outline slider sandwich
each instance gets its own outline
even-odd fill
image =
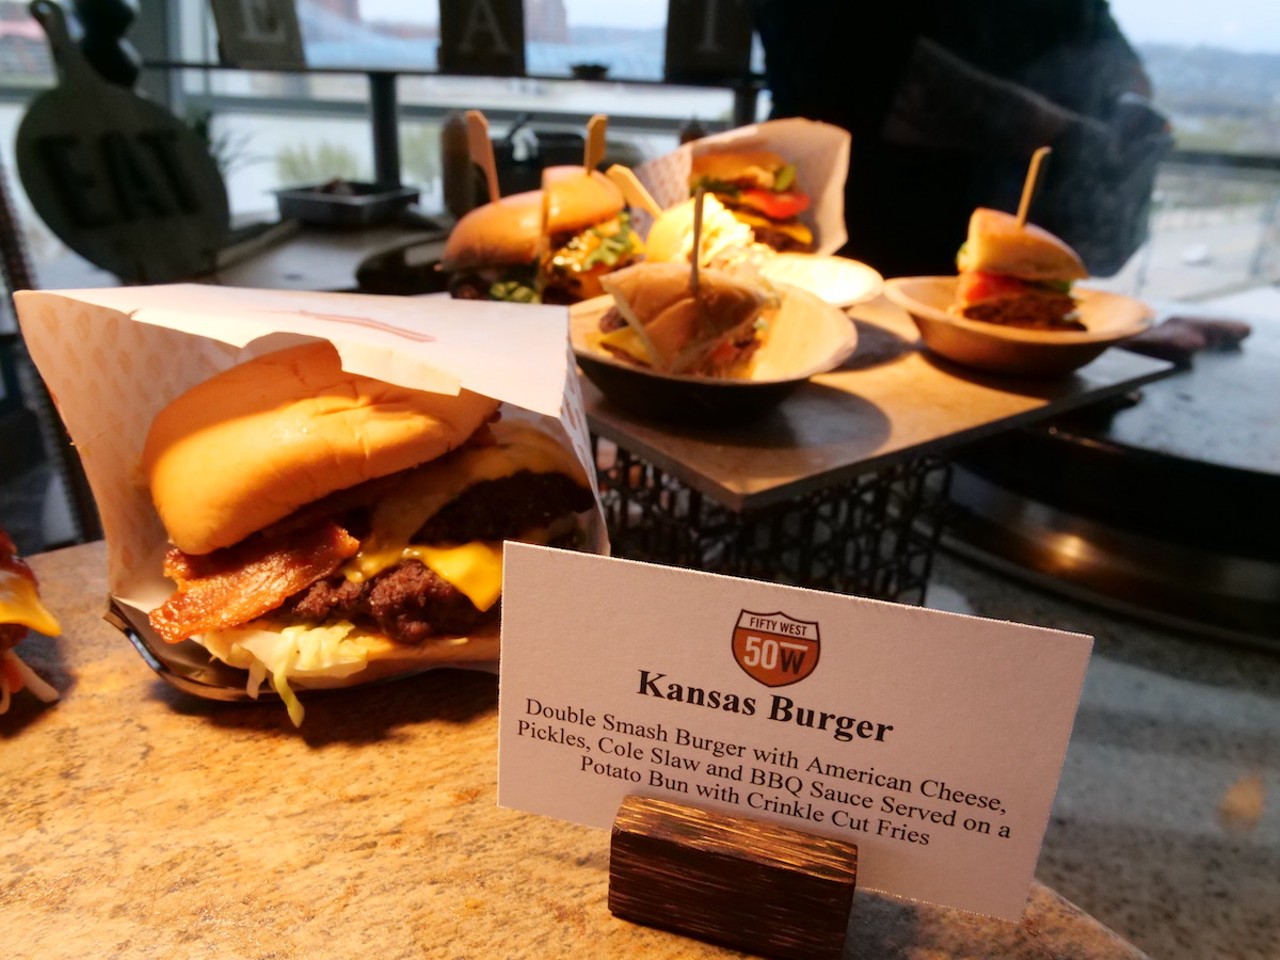
[[[150,613],[150,625],[168,643],[194,639],[219,660],[247,670],[250,693],[269,680],[299,724],[303,711],[291,687],[345,686],[449,662],[497,660],[503,539],[571,547],[582,545],[584,512],[594,508],[594,492],[576,456],[524,411],[501,409],[497,401],[466,390],[455,396],[413,390],[345,372],[332,345],[320,341],[272,353],[228,369],[181,395],[157,415],[146,438],[142,467],[156,509],[170,539],[162,570],[175,584],[174,594]]]
[[[778,303],[765,289],[716,270],[700,270],[695,290],[690,265],[677,263],[642,263],[611,275],[602,282],[615,303],[600,320],[599,347],[620,359],[661,373],[718,377],[741,376],[767,332],[767,315]]]
[[[447,240],[441,266],[450,273],[450,292],[457,298],[569,304],[602,294],[599,277],[639,259],[644,246],[633,228],[620,190],[605,175],[578,167],[552,167],[544,172],[545,189],[506,196],[470,211],[458,221]]]
[[[17,655],[15,648],[26,636],[30,628],[48,636],[58,636],[61,631],[59,623],[44,605],[39,595],[36,577],[31,569],[17,554],[16,547],[6,532],[0,529],[0,715],[8,711],[13,694],[25,688],[46,704],[58,699],[57,691],[33,672]]]
[[[694,194],[699,186],[717,198],[736,218],[751,228],[755,239],[780,252],[810,252],[815,242],[812,230],[798,218],[811,206],[811,197],[797,186],[797,167],[773,151],[730,151],[726,150],[693,155],[689,180],[690,195]]]
[[[965,318],[1023,328],[1057,331],[1085,331],[1076,314],[1077,302],[1070,292],[1074,281],[1088,277],[1087,269],[1075,251],[1059,238],[1034,224],[1020,223],[1013,214],[980,207],[971,215],[967,239],[957,254],[958,278],[953,312]]]

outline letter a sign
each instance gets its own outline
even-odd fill
[[[819,657],[820,641],[817,621],[799,621],[782,612],[760,613],[742,610],[733,632],[732,647],[735,660],[746,673],[760,683],[770,687],[779,687],[795,683],[808,677],[816,668]]]
[[[441,73],[500,76],[522,76],[525,71],[525,38],[522,0],[440,0],[439,5],[441,43],[439,49],[438,64]]]

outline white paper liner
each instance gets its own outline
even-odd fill
[[[773,150],[797,166],[797,187],[810,195],[813,204],[800,218],[814,229],[816,254],[833,254],[847,242],[844,212],[844,189],[849,167],[851,137],[848,131],[833,125],[800,118],[787,118],[745,126],[695,140],[667,154],[641,164],[634,172],[664,210],[689,197],[688,182],[693,155],[725,149]],[[638,230],[646,236],[651,219],[642,211],[634,211]]]

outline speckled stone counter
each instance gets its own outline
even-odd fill
[[[257,958],[348,957],[410,958],[709,957],[734,955],[702,943],[617,920],[607,912],[608,838],[605,833],[496,807],[496,679],[479,673],[440,672],[363,691],[345,691],[310,700],[304,730],[295,732],[278,702],[234,707],[195,700],[166,686],[102,618],[105,592],[105,551],[96,544],[33,557],[48,603],[64,623],[58,639],[29,638],[25,658],[64,693],[62,701],[46,708],[23,695],[0,721],[0,779],[5,784],[4,839],[0,841],[0,939],[8,956],[56,958]],[[858,893],[847,956],[879,960],[1141,958],[1141,952],[1039,882],[1018,926]]]
[[[1277,960],[1280,956],[1280,654],[1180,635],[1039,592],[942,553],[936,558],[927,605],[1088,634],[1096,640],[1058,792],[1037,869],[1038,878],[1154,957],[1170,960]]]

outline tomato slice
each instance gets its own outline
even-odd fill
[[[1028,284],[1024,281],[1004,275],[977,271],[970,271],[959,274],[956,292],[957,300],[964,305],[1005,297],[1013,297],[1023,295],[1028,289]]]
[[[741,191],[736,199],[737,204],[758,210],[771,219],[784,220],[795,216],[809,208],[811,200],[807,194],[797,191],[772,191],[759,188],[749,188]]]

